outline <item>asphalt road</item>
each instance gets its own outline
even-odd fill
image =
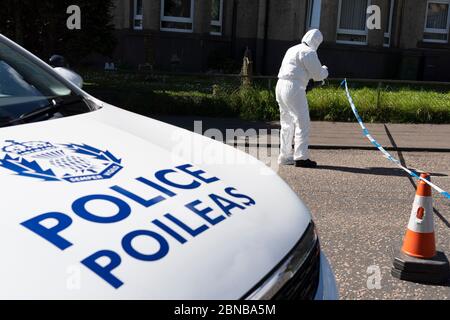
[[[403,236],[408,222],[415,190],[407,175],[388,161],[377,151],[343,150],[312,150],[312,158],[320,164],[319,169],[306,169],[289,166],[280,167],[279,174],[305,202],[310,209],[319,231],[322,247],[332,264],[337,280],[341,299],[450,299],[450,286],[434,286],[411,283],[393,278],[390,273],[394,253],[401,245]],[[450,190],[450,153],[403,152],[402,156],[408,166],[428,171],[433,174],[432,181],[446,190]],[[438,248],[450,256],[450,202],[434,192],[433,203],[439,214],[435,214],[435,228]],[[380,289],[373,285],[377,269],[381,272]],[[398,158],[398,153],[392,152]]]

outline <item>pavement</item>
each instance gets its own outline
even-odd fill
[[[319,169],[296,168],[292,166],[283,166],[276,169],[278,173],[308,206],[318,229],[322,249],[329,258],[337,280],[341,299],[440,299],[450,299],[450,282],[440,286],[427,285],[398,280],[390,275],[394,254],[401,246],[408,222],[415,193],[415,181],[389,161],[364,138],[357,123],[312,122],[311,157],[319,163]],[[445,190],[450,191],[450,125],[367,124],[369,131],[384,146],[394,150],[391,154],[409,167],[421,169],[431,173],[433,182]],[[250,134],[247,139],[224,139],[235,146],[243,143],[246,151],[268,164],[273,163],[277,156],[270,153],[279,152],[273,146],[278,144],[277,135],[263,130],[275,130],[279,128],[279,123],[249,122],[233,119],[223,119],[188,117],[159,117],[164,121],[192,130],[194,129],[194,120],[201,120],[202,133],[208,134],[208,129],[217,129],[225,135],[227,129],[244,129],[238,135]],[[450,201],[433,192],[434,217],[437,248],[450,258]]]
[[[388,150],[450,152],[450,125],[412,124],[366,124],[367,128],[375,139]],[[261,144],[261,141],[276,145],[280,144],[278,134],[270,135],[271,131],[281,128],[278,121],[268,122],[248,121],[232,118],[217,118],[188,116],[184,117],[172,116],[157,116],[159,120],[193,131],[195,121],[202,121],[200,126],[202,133],[212,128],[217,129],[226,137],[226,130],[242,128],[243,132],[237,132],[238,136],[248,135],[246,142],[249,146]],[[310,149],[351,149],[374,150],[374,146],[363,136],[359,123],[319,122],[311,122]],[[239,144],[239,138],[235,141]]]

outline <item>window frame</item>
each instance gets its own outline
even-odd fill
[[[338,15],[337,23],[336,36],[336,44],[340,44],[361,45],[362,46],[368,45],[368,38],[367,17],[367,9],[371,4],[371,0],[366,0],[367,2],[365,13],[366,18],[365,29],[366,30],[342,29],[340,28],[341,16],[342,0],[339,0]],[[356,35],[365,36],[365,41],[358,41],[342,40],[338,40],[337,37],[339,34],[350,35]]]
[[[132,29],[138,31],[143,30],[143,10],[144,0],[142,0],[142,14],[138,15],[137,12],[137,4],[138,0],[133,0],[133,22]],[[137,27],[135,23],[137,22],[135,21],[140,21],[140,27]]]
[[[321,16],[322,0],[308,0],[307,6],[307,18],[306,23],[308,31],[309,30],[313,28],[315,28],[319,29],[321,20]],[[315,13],[318,14],[318,22],[319,26],[315,27],[311,26],[313,20],[314,14],[314,8],[316,8],[318,12]]]
[[[193,33],[194,23],[194,5],[195,1],[191,0],[190,17],[188,18],[181,17],[167,16],[164,15],[165,7],[165,1],[171,1],[169,0],[161,0],[160,24],[160,31],[172,32],[187,33]],[[166,28],[162,27],[163,22],[174,22],[191,24],[191,29],[170,28]]]
[[[384,33],[383,45],[383,47],[385,47],[389,48],[391,45],[392,26],[393,22],[393,16],[395,5],[395,0],[391,0],[391,4],[389,9],[390,11],[387,24],[388,28],[387,32]],[[389,38],[388,43],[385,43],[384,41],[387,37],[388,40]]]
[[[222,36],[223,32],[223,10],[224,0],[220,0],[219,16],[219,20],[211,20],[210,25],[210,26],[214,26],[219,27],[221,31],[219,32],[210,31],[210,35],[221,36]]]
[[[450,0],[428,0],[426,5],[425,22],[424,29],[424,33],[422,37],[422,41],[424,42],[431,43],[435,43],[446,44],[449,42],[449,38],[450,16]],[[427,28],[428,17],[429,5],[430,3],[445,4],[449,5],[448,6],[447,15],[447,24],[446,29]],[[424,39],[425,33],[438,34],[446,34],[447,38],[446,40],[432,39]]]

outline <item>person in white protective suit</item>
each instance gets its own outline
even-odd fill
[[[316,52],[323,39],[322,33],[316,29],[312,29],[305,34],[301,43],[287,50],[278,75],[278,80],[276,88],[276,99],[279,105],[280,113],[281,130],[280,137],[280,153],[278,161],[280,165],[291,165],[295,164],[296,167],[306,167],[313,168],[317,166],[316,162],[310,160],[308,147],[309,147],[310,120],[308,104],[306,96],[306,88],[310,80],[318,81],[322,81],[328,77],[328,68],[322,65]],[[294,150],[292,150],[292,141],[295,135]]]

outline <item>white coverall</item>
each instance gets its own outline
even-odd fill
[[[322,81],[328,77],[328,70],[326,66],[322,66],[318,58],[316,51],[323,40],[323,36],[319,30],[314,29],[307,32],[303,38],[302,43],[288,49],[283,60],[278,76],[279,79],[276,88],[276,99],[279,105],[281,126],[279,163],[287,163],[293,160],[305,160],[309,159],[309,153],[308,149],[309,141],[310,121],[308,105],[306,94],[306,88],[310,79],[317,81]],[[292,141],[295,133],[294,153],[292,150]]]

